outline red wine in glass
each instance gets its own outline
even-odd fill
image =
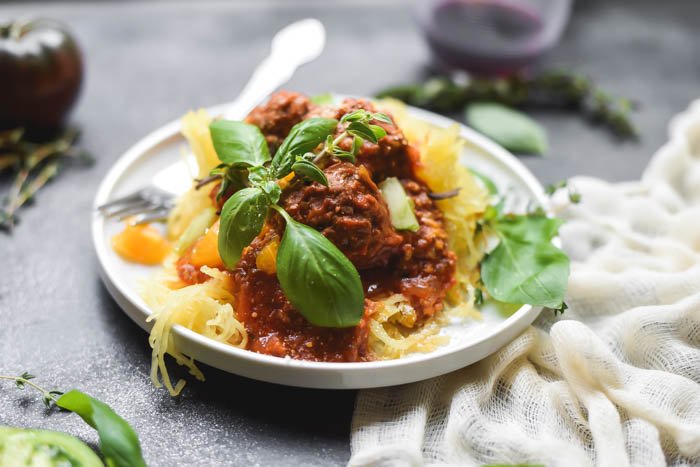
[[[438,61],[452,68],[462,69],[478,74],[507,74],[527,66],[557,42],[568,19],[571,1],[557,0],[422,0],[416,6],[416,17],[425,34],[426,38]]]

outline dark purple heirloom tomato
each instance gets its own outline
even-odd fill
[[[68,113],[74,104],[80,91],[83,74],[83,67],[80,49],[64,25],[51,20],[35,19],[23,21],[0,21],[0,128],[26,127],[32,129],[55,129],[63,124]]]

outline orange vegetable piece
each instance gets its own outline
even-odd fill
[[[219,221],[217,220],[211,227],[206,230],[204,235],[195,242],[192,247],[190,259],[190,263],[196,267],[207,266],[217,268],[222,268],[224,264],[219,254],[218,247]]]
[[[276,274],[276,258],[279,246],[279,241],[277,237],[273,237],[260,251],[256,257],[256,267],[260,270],[268,274],[272,275]]]
[[[122,232],[116,235],[112,239],[112,247],[122,258],[128,261],[149,265],[161,264],[171,250],[171,244],[158,229],[150,225],[133,225],[127,224]]]

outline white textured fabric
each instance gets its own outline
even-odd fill
[[[582,195],[582,202],[565,210],[567,222],[561,232],[563,243],[572,260],[566,312],[559,319],[546,312],[530,328],[499,352],[472,366],[441,377],[411,385],[363,391],[358,396],[352,427],[352,466],[477,465],[492,463],[540,463],[550,466],[621,466],[700,465],[700,100],[670,123],[670,141],[655,155],[640,182],[613,184],[590,178],[576,178],[571,181]]]

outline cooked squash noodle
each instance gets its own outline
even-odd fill
[[[165,361],[166,352],[175,358],[177,363],[188,368],[190,374],[203,381],[204,377],[193,360],[180,352],[173,343],[172,326],[178,324],[217,341],[238,347],[245,348],[248,338],[245,328],[236,318],[232,305],[231,282],[230,276],[217,269],[204,267],[200,270],[211,278],[204,283],[180,287],[174,272],[174,258],[171,258],[163,272],[145,283],[142,290],[142,296],[153,312],[147,320],[154,322],[149,339],[152,350],[151,380],[156,387],[166,386],[171,395],[175,396],[179,394],[185,385],[185,380],[180,380],[173,386]]]

